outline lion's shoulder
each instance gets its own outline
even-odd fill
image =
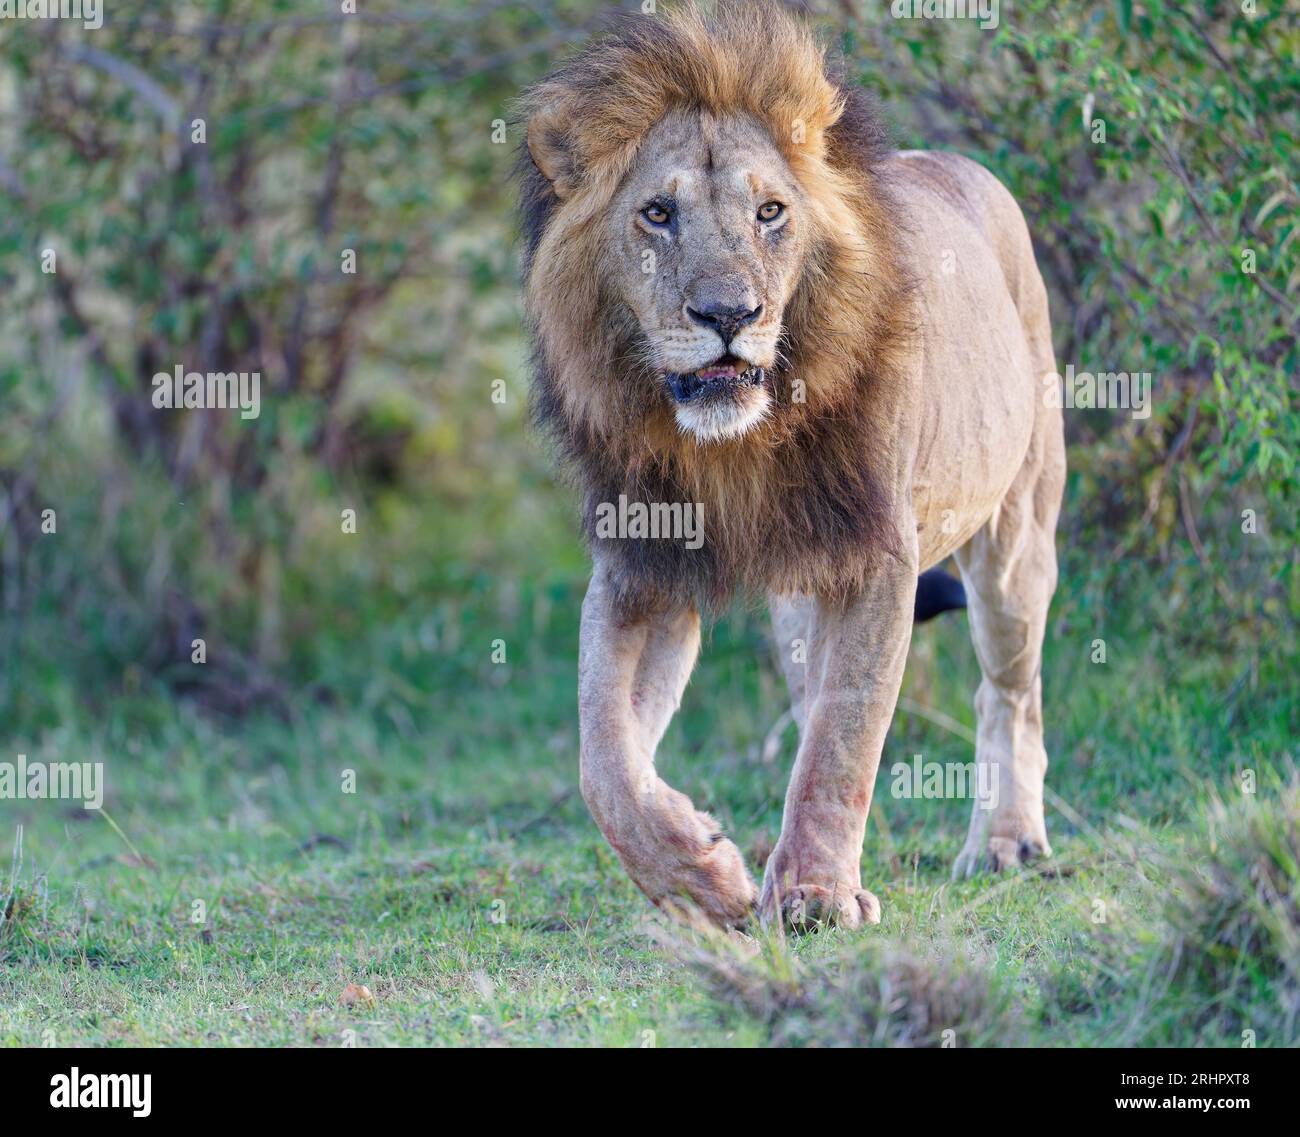
[[[983,227],[1010,208],[1018,216],[1019,210],[1010,192],[996,176],[978,162],[958,153],[946,151],[908,150],[895,153],[889,165],[895,183],[937,197]]]
[[[960,217],[969,233],[976,234],[998,263],[1017,306],[1021,305],[1022,289],[1038,279],[1029,230],[1018,202],[1004,183],[979,162],[951,151],[898,151],[887,165],[891,182],[902,190],[895,197],[911,213],[912,231],[927,232],[933,219],[926,215],[949,208]]]

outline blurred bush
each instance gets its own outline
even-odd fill
[[[22,721],[50,721],[85,691],[187,686],[234,710],[272,697],[282,681],[340,680],[389,626],[423,627],[443,605],[491,595],[497,607],[567,594],[584,570],[567,499],[525,427],[525,355],[517,293],[510,170],[520,135],[509,101],[610,14],[593,0],[441,0],[433,7],[366,0],[358,17],[286,0],[213,0],[203,5],[115,7],[99,32],[62,21],[8,23],[0,71],[0,542],[4,651],[0,704]],[[1122,0],[1085,6],[1018,0],[989,32],[968,21],[893,20],[886,3],[812,5],[855,76],[880,95],[903,143],[957,149],[987,163],[1022,201],[1050,287],[1061,369],[1152,371],[1156,406],[1150,421],[1083,412],[1067,416],[1073,454],[1065,562],[1075,582],[1136,563],[1165,562],[1183,591],[1214,593],[1212,622],[1229,630],[1295,604],[1296,349],[1300,200],[1295,181],[1299,31],[1278,4],[1250,14],[1233,4]],[[150,403],[152,375],[175,369],[261,372],[262,416],[158,412]],[[208,639],[209,667],[190,667],[191,642]],[[1244,539],[1240,510],[1256,510],[1258,534]],[[342,531],[345,509],[357,511],[356,533]]]
[[[432,607],[439,593],[469,591],[477,575],[518,576],[524,552],[563,573],[578,563],[543,456],[527,442],[522,340],[513,262],[512,137],[502,129],[509,98],[585,28],[560,5],[459,4],[419,10],[368,2],[358,18],[303,4],[221,0],[206,5],[117,11],[94,33],[60,22],[10,23],[0,74],[0,178],[10,207],[1,214],[0,491],[8,703],[55,684],[121,683],[128,669],[169,680],[200,675],[212,695],[263,694],[286,661],[310,668],[321,644],[355,645],[364,611],[382,621]],[[155,410],[151,377],[179,366],[188,371],[261,373],[261,417]],[[193,638],[208,638],[209,668],[190,667]],[[343,532],[343,510],[356,510],[356,533]]]

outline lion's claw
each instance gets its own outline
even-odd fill
[[[952,869],[952,880],[967,879],[985,872],[997,873],[1014,869],[1052,855],[1052,850],[1045,837],[1024,836],[1019,838],[989,837],[985,847],[967,845],[958,856]]]
[[[797,884],[781,897],[781,913],[784,926],[797,933],[816,932],[822,928],[834,926],[849,929],[878,924],[881,918],[881,906],[876,896],[867,890],[837,886],[829,888],[819,885]]]

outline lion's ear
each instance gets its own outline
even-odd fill
[[[527,130],[527,145],[534,164],[551,183],[556,195],[563,199],[576,187],[577,173],[574,149],[567,126],[566,105],[556,100],[546,107],[535,110],[529,120]]]

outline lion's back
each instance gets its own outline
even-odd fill
[[[996,177],[977,163],[952,153],[911,151],[892,156],[888,173],[910,247],[910,260],[916,274],[923,361],[918,467],[922,472],[913,503],[929,534],[945,532],[940,521],[946,509],[978,526],[1000,500],[1021,467],[1043,410],[1042,375],[1054,369],[1046,292],[1036,264],[1026,223],[1014,198]],[[948,553],[971,535],[964,527],[931,551],[937,556]],[[954,466],[952,455],[963,454],[963,463]]]
[[[1035,260],[1029,231],[1019,204],[1004,184],[983,165],[962,155],[945,151],[902,151],[894,155],[892,173],[904,200],[924,213],[936,201],[957,214],[966,223],[966,230],[979,234],[996,259],[1006,286],[1022,318],[1032,311],[1045,305],[1046,297]],[[917,202],[912,193],[931,199],[928,203]]]

